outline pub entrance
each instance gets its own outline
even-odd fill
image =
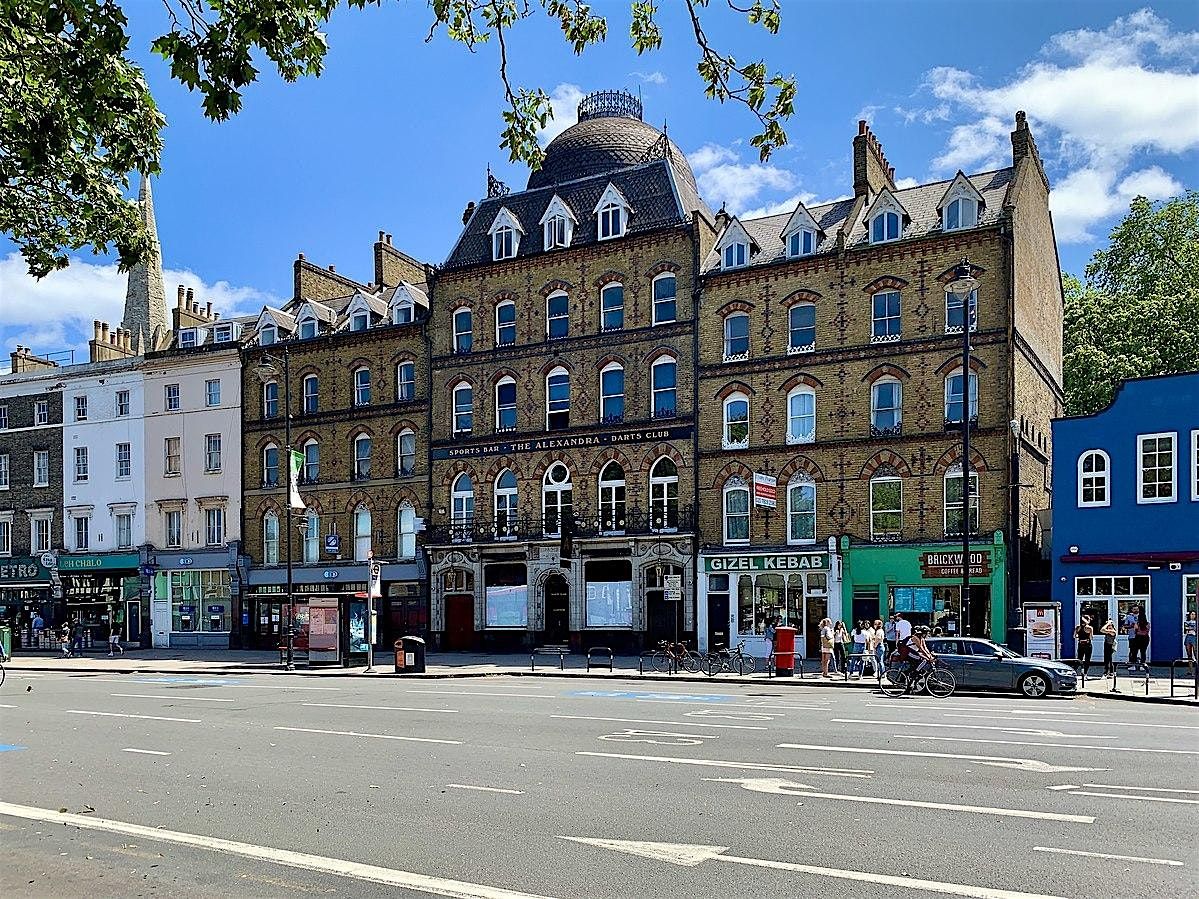
[[[545,594],[545,628],[542,641],[549,644],[566,644],[569,640],[569,588],[564,577],[555,573],[546,579],[544,588]]]
[[[445,597],[445,651],[468,651],[474,649],[474,598],[472,594],[452,594]]]

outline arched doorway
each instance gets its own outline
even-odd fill
[[[564,577],[559,574],[552,574],[546,580],[544,586],[545,610],[545,628],[542,639],[547,643],[562,644],[569,642],[569,587]]]

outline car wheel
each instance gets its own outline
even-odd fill
[[[1027,697],[1032,698],[1040,698],[1046,696],[1050,691],[1050,685],[1048,679],[1042,674],[1033,672],[1027,675],[1020,681],[1019,686],[1020,691]]]

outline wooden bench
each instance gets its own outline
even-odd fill
[[[564,670],[564,663],[565,655],[570,654],[570,648],[566,645],[548,645],[534,648],[530,656],[530,660],[531,670],[535,670],[536,658],[539,655],[558,655],[560,670]]]
[[[607,655],[607,666],[610,672],[613,672],[614,656],[612,649],[606,646],[590,647],[586,652],[587,658],[587,671],[590,671],[592,667],[592,657],[593,653],[599,656]],[[595,663],[597,668],[605,663],[598,661]]]

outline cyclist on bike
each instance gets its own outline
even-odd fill
[[[916,626],[910,636],[899,642],[898,649],[899,661],[905,665],[907,676],[912,677],[919,671],[923,670],[928,664],[935,663],[936,656],[929,650],[925,641],[931,630],[926,626]]]

